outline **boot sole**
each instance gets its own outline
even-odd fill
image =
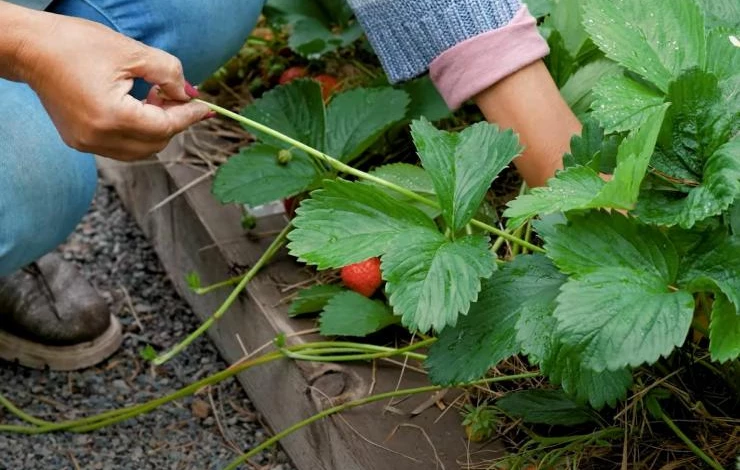
[[[106,331],[98,337],[91,341],[67,346],[50,346],[28,340],[0,330],[0,359],[10,362],[15,362],[22,366],[37,369],[48,369],[56,371],[72,371],[91,367],[98,364],[108,358],[120,348],[123,338],[121,324],[115,316],[111,315],[110,325]]]

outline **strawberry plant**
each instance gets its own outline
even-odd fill
[[[547,254],[519,257],[491,277],[489,304],[474,308],[456,327],[443,331],[428,360],[433,380],[447,384],[481,375],[491,366],[514,353],[523,353],[565,391],[598,407],[624,397],[631,380],[631,369],[667,357],[686,340],[697,305],[696,296],[707,294],[715,297],[709,311],[699,312],[711,317],[709,351],[716,362],[734,361],[740,353],[740,235],[732,225],[728,208],[740,195],[740,151],[737,138],[738,108],[737,84],[740,77],[739,56],[723,29],[704,29],[701,9],[693,1],[661,2],[661,8],[631,0],[616,2],[592,0],[585,2],[584,23],[594,43],[623,69],[619,74],[605,77],[596,88],[592,115],[610,132],[628,132],[616,149],[614,176],[607,182],[599,177],[599,157],[614,153],[615,141],[592,123],[585,126],[583,137],[575,138],[569,166],[543,187],[512,201],[505,214],[514,227],[536,215],[563,213],[543,218],[535,225]],[[658,59],[647,64],[637,49]],[[615,210],[633,211],[624,216]]]
[[[526,192],[509,203],[504,214],[508,229],[499,229],[481,208],[492,183],[522,150],[514,133],[483,122],[457,132],[443,131],[424,118],[413,120],[410,133],[421,164],[389,163],[365,172],[350,165],[387,130],[413,116],[407,93],[389,88],[359,89],[337,94],[325,105],[318,82],[299,79],[268,93],[238,115],[210,104],[213,110],[241,122],[258,139],[219,169],[213,191],[221,201],[255,205],[310,192],[262,259],[243,276],[203,288],[196,276],[189,280],[198,293],[237,284],[228,299],[194,336],[221,317],[256,273],[287,241],[292,256],[319,269],[343,269],[345,287],[321,284],[301,291],[289,309],[292,316],[319,313],[320,332],[327,336],[366,336],[397,323],[425,339],[403,349],[331,341],[288,347],[284,337],[275,342],[276,351],[260,358],[259,363],[283,357],[315,361],[367,360],[395,355],[424,361],[433,385],[405,392],[423,393],[453,386],[546,376],[551,383],[541,389],[516,391],[466,414],[473,438],[489,435],[498,420],[513,417],[536,426],[602,426],[606,414],[599,409],[616,406],[634,386],[629,406],[664,423],[694,454],[712,468],[722,468],[717,459],[696,446],[659,403],[672,395],[661,379],[645,384],[645,370],[659,370],[666,381],[675,360],[707,346],[707,356],[696,359],[710,373],[736,387],[730,372],[740,356],[740,149],[738,143],[740,60],[733,40],[735,3],[725,1],[661,0],[649,4],[635,0],[542,0],[532,3],[551,48],[548,65],[564,96],[585,124],[581,136],[574,136],[563,169],[543,187]],[[625,428],[603,426],[584,435],[542,438],[534,434],[515,461],[524,464],[558,465],[563,454],[627,435]],[[303,425],[351,407],[397,395],[393,391],[329,409],[267,440],[265,447]],[[502,369],[513,355],[540,372],[485,378],[491,368]],[[346,267],[373,260],[373,275],[355,282]],[[96,427],[149,408],[143,407],[85,421]],[[308,14],[318,2],[272,1]],[[41,424],[42,429],[87,430],[87,423]],[[193,336],[153,362],[159,365],[193,340]],[[264,446],[258,447],[236,460],[231,468]],[[515,247],[500,256],[503,241]],[[427,355],[411,351],[430,346]]]
[[[264,13],[269,22],[277,26],[287,25],[290,35],[288,43],[292,50],[296,53],[309,58],[316,58],[342,47],[348,46],[361,37],[362,31],[360,26],[354,19],[351,10],[344,0],[268,0],[264,9]]]
[[[412,124],[412,134],[423,168],[433,187],[433,199],[411,190],[361,172],[351,173],[371,182],[328,181],[302,204],[289,237],[291,254],[320,269],[335,268],[379,256],[390,307],[410,331],[439,333],[439,340],[431,349],[427,363],[433,382],[450,385],[480,377],[492,366],[514,354],[524,354],[567,393],[598,408],[624,398],[632,380],[632,369],[668,356],[686,340],[697,307],[696,296],[709,295],[715,299],[703,313],[711,317],[709,351],[716,362],[735,360],[740,352],[740,243],[729,208],[740,192],[737,164],[737,68],[705,58],[721,52],[677,54],[671,34],[691,51],[719,48],[724,57],[738,57],[730,42],[719,44],[717,30],[703,30],[701,9],[691,1],[669,2],[660,18],[639,22],[640,8],[625,0],[619,14],[634,13],[622,22],[607,21],[603,16],[617,13],[606,0],[590,0],[584,11],[584,22],[594,44],[617,63],[619,74],[606,76],[596,90],[593,116],[603,127],[589,121],[566,160],[570,164],[544,187],[515,199],[505,214],[513,228],[538,215],[543,217],[534,225],[544,245],[544,253],[522,255],[499,267],[486,235],[473,233],[473,217],[493,179],[520,151],[514,135],[480,123],[458,133],[442,132],[423,119]],[[614,42],[627,40],[662,59],[664,65],[638,65]],[[673,197],[673,202],[647,212],[644,201],[653,201],[656,177],[663,182],[661,198]],[[692,185],[664,177],[687,171],[691,163],[703,179]],[[614,175],[607,181],[599,177],[599,170],[611,159]],[[656,99],[647,101],[631,94],[649,86]],[[429,214],[408,202],[412,200],[440,211]],[[686,86],[692,83],[702,91],[688,94]],[[683,39],[681,31],[694,29],[695,33]],[[395,189],[401,197],[389,196],[387,188]],[[614,123],[616,115],[631,117]],[[630,106],[647,103],[636,112]],[[628,23],[638,30],[623,30]]]
[[[325,106],[321,87],[314,80],[297,80],[269,92],[242,111],[243,115],[267,125],[314,148],[338,157],[344,162],[351,162],[370,146],[390,127],[405,118],[409,99],[404,92],[390,88],[356,89],[335,95],[329,104]],[[254,206],[291,197],[321,186],[322,180],[332,175],[332,170],[320,162],[315,161],[303,151],[265,133],[255,132],[258,142],[241,150],[239,154],[232,157],[218,170],[213,187],[213,194],[223,203],[236,202]],[[290,158],[285,157],[287,151]]]

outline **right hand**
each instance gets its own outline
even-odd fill
[[[163,149],[174,135],[208,116],[209,107],[190,100],[197,93],[185,80],[180,60],[168,53],[152,48],[91,21],[39,12],[34,18],[31,34],[27,35],[18,50],[16,67],[19,79],[29,84],[38,95],[65,143],[80,151],[122,160],[133,160],[147,157]],[[148,100],[140,101],[129,95],[135,78],[142,78],[154,86]]]

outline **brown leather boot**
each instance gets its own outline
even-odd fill
[[[110,312],[105,302],[71,263],[64,261],[58,254],[50,253],[21,271],[6,277],[0,277],[0,358],[32,368],[49,368],[53,370],[75,370],[90,367],[106,359],[120,347],[122,340],[121,325]]]

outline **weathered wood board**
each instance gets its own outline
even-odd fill
[[[234,275],[232,267],[253,266],[272,238],[249,241],[240,225],[240,209],[219,204],[210,194],[210,178],[203,178],[204,170],[172,162],[183,155],[183,137],[179,136],[157,157],[162,164],[128,165],[99,158],[99,167],[104,177],[114,185],[128,208],[151,240],[164,266],[178,291],[202,320],[209,317],[228,295],[229,289],[203,296],[192,294],[185,281],[185,274],[193,271],[199,274],[204,285],[220,281]],[[457,411],[441,412],[435,405],[415,417],[409,412],[430,398],[426,395],[412,397],[392,405],[394,411],[387,411],[388,401],[362,407],[314,424],[283,440],[282,445],[300,470],[420,470],[464,467],[469,453],[474,454],[471,460],[489,459],[499,454],[501,448],[494,443],[482,448],[466,442]],[[374,372],[370,364],[317,365],[283,360],[246,371],[238,376],[251,400],[273,430],[279,431],[328,407],[327,396],[335,403],[385,391],[428,385],[426,376],[410,370],[405,371],[399,384],[400,368],[378,361]],[[288,335],[315,327],[314,319],[294,320],[288,318],[281,288],[308,279],[307,271],[284,253],[259,274],[238,301],[208,334],[227,362],[232,363],[244,356],[244,348],[251,352],[283,333]],[[200,176],[202,181],[158,210],[148,213],[152,207]],[[259,231],[280,230],[286,223],[282,215],[259,220]],[[307,341],[317,337],[297,336],[288,342]],[[458,393],[449,392],[447,402]]]

